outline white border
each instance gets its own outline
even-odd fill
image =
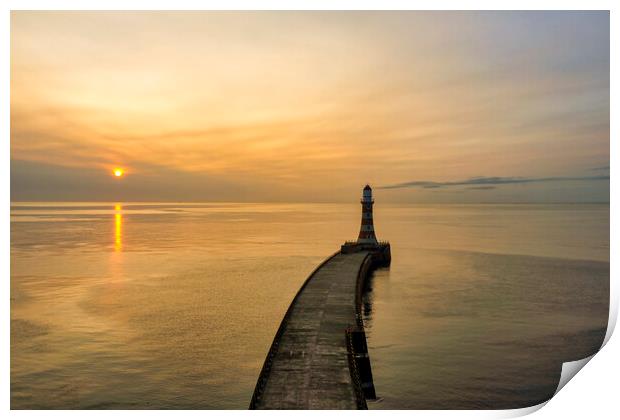
[[[57,0],[52,2],[43,0],[9,0],[8,9],[19,10],[613,10],[614,2],[607,0],[565,0],[560,3],[552,0],[504,0],[500,2],[493,0],[472,0],[468,1],[458,0],[385,0],[381,1],[371,0],[231,0],[225,1],[219,0],[152,0],[148,1],[134,0],[91,0],[87,2],[83,0]]]
[[[419,1],[393,0],[376,1],[316,0],[285,1],[281,0],[257,0],[203,1],[183,0],[169,1],[161,0],[141,1],[129,0],[87,1],[71,0],[59,1],[25,0],[3,2],[1,42],[2,58],[1,76],[3,97],[0,103],[0,128],[2,135],[2,158],[6,164],[0,166],[1,187],[5,202],[0,230],[5,239],[2,243],[2,268],[4,283],[1,302],[5,307],[4,312],[2,354],[4,378],[2,382],[2,406],[8,411],[10,404],[10,337],[9,333],[10,323],[10,225],[9,221],[10,205],[9,177],[10,151],[10,134],[9,121],[10,97],[9,93],[10,79],[9,68],[10,44],[10,10],[74,10],[197,10],[201,9],[222,10],[375,10],[610,10],[612,47],[618,35],[618,2],[593,0],[589,1],[566,0],[561,2],[549,0],[492,1],[488,0],[465,1],[453,0]],[[597,418],[612,418],[617,412],[616,393],[619,369],[618,357],[620,346],[617,338],[609,340],[603,350],[592,359],[579,375],[579,379],[571,382],[541,410],[536,412],[535,417],[542,419],[564,418],[571,419],[581,419],[586,416]],[[527,409],[499,411],[410,411],[324,412],[319,415],[331,417],[368,416],[373,417],[388,414],[397,418],[435,419],[440,418],[500,418],[520,416],[535,411],[546,404]],[[207,413],[196,411],[173,412],[169,411],[100,411],[87,413],[89,417],[98,418],[141,416],[146,415],[156,419],[165,417],[202,418],[206,415],[227,418],[250,415],[257,418],[292,416],[306,418],[316,417],[316,412],[269,412],[211,411]],[[611,186],[611,213],[610,238],[612,263],[617,255],[615,243],[619,235],[619,226],[614,216],[619,212],[614,198],[618,192],[617,184],[613,182],[616,164],[617,148],[614,142],[610,142]],[[618,88],[613,76],[618,70],[618,56],[611,47],[611,138],[618,138],[617,122],[618,112],[613,106],[614,98],[618,98]],[[38,417],[42,415],[59,418],[81,418],[85,413],[77,411],[13,411],[9,415],[22,418]],[[606,342],[615,324],[618,310],[617,268],[611,263],[611,287],[612,293],[609,329]]]

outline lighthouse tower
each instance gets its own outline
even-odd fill
[[[359,235],[357,241],[347,241],[341,247],[341,254],[349,254],[359,252],[365,252],[370,254],[372,258],[372,266],[388,266],[391,262],[391,250],[389,242],[378,242],[374,232],[373,217],[373,207],[374,201],[372,197],[372,190],[370,186],[366,185],[363,190],[361,201],[362,207],[362,212],[361,225]]]
[[[360,232],[357,243],[364,244],[370,244],[377,245],[378,243],[375,235],[373,223],[373,207],[374,201],[372,197],[372,190],[370,186],[366,185],[363,190],[363,193],[361,201],[362,207],[362,215]]]

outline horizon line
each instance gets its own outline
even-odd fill
[[[120,204],[124,203],[141,204],[357,204],[357,202],[341,201],[244,201],[231,201],[223,200],[201,201],[169,201],[147,200],[126,201],[120,200],[59,200],[55,201],[45,200],[10,200],[11,206],[15,203],[81,203]],[[565,204],[610,204],[610,201],[525,201],[503,202],[496,201],[464,202],[415,202],[393,201],[382,201],[381,204],[408,204],[423,205],[427,204],[438,205],[501,205],[534,204],[552,205]]]

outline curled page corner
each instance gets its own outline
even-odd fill
[[[605,346],[608,342],[612,335],[615,329],[616,324],[618,315],[619,297],[616,293],[610,293],[610,303],[608,324],[606,334],[602,344],[601,348]],[[613,284],[611,284],[612,291],[613,292]]]
[[[618,305],[617,298],[612,297],[610,302],[609,319],[606,334],[600,349],[595,353],[585,358],[573,361],[563,363],[562,367],[561,376],[557,387],[554,393],[554,396],[592,359],[608,342],[614,332],[616,324],[618,312]],[[546,404],[546,402],[536,407],[541,408]]]
[[[584,366],[595,356],[596,353],[592,355],[582,359],[563,363],[562,367],[561,376],[557,387],[554,393],[554,397]]]
[[[496,411],[497,415],[494,418],[506,419],[511,418],[523,417],[533,413],[539,410],[547,404],[551,400],[547,400],[539,404],[527,407],[515,409],[501,410]]]
[[[554,396],[598,353],[598,350],[597,352],[585,358],[573,361],[565,362],[562,365],[561,376],[557,387],[553,395]],[[511,418],[522,417],[533,413],[544,407],[553,397],[548,400],[533,406],[516,409],[504,410],[500,410],[495,418]],[[601,347],[602,348],[608,342],[615,325],[615,316],[612,322],[612,318],[610,315],[610,322],[604,342]]]
[[[563,363],[560,379],[557,387],[553,395],[554,397],[597,353],[582,359]],[[548,400],[533,406],[516,409],[506,410],[502,410],[498,412],[498,416],[495,418],[511,418],[522,417],[533,413],[544,407],[551,399]]]

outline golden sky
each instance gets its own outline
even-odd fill
[[[609,201],[609,13],[603,12],[25,12],[11,13],[11,192],[13,200],[348,201],[358,196],[364,184],[395,187],[375,190],[387,201]],[[127,170],[121,180],[111,176],[115,166]]]

